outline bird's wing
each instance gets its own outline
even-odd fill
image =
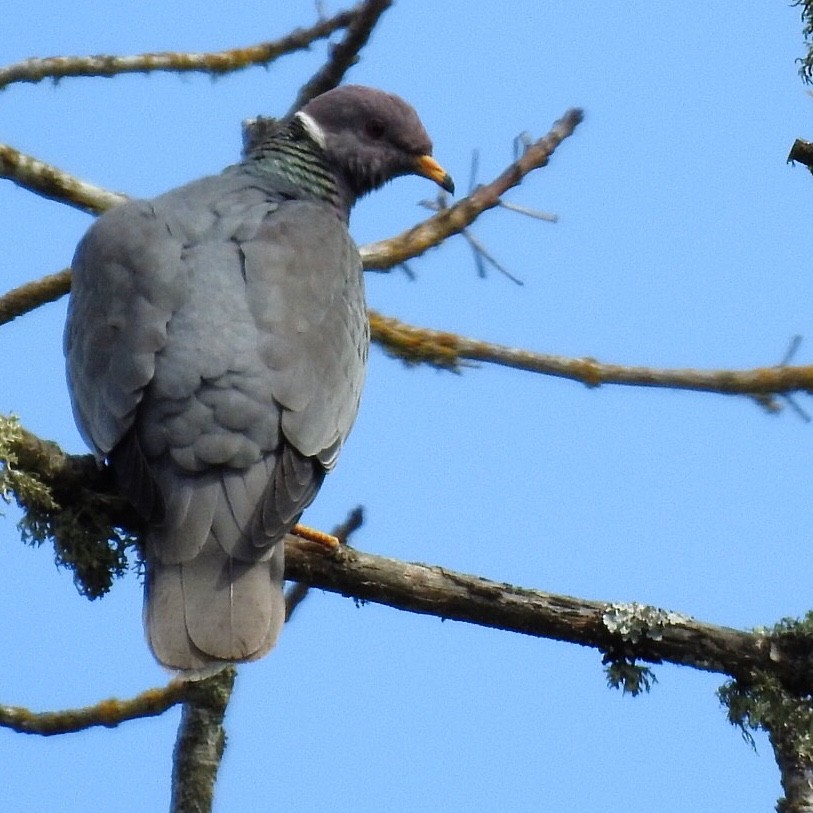
[[[160,661],[181,668],[195,668],[210,658],[233,660],[256,658],[271,646],[281,623],[282,546],[278,542],[313,498],[354,421],[362,384],[368,340],[359,257],[343,223],[328,205],[281,199],[249,173],[237,169],[199,181],[150,201],[126,203],[99,218],[80,245],[74,261],[74,282],[65,337],[69,381],[78,425],[99,456],[109,456],[123,490],[150,522],[146,540],[148,566],[146,617],[151,644]]]
[[[188,513],[189,488],[181,477],[222,465],[236,471],[247,469],[269,453],[279,453],[262,514],[264,530],[272,536],[291,524],[316,493],[324,470],[332,466],[356,415],[363,379],[368,339],[359,256],[343,223],[328,206],[304,201],[280,201],[253,176],[238,169],[182,187],[154,200],[126,203],[99,218],[79,246],[74,262],[74,285],[65,337],[69,379],[77,421],[86,439],[101,456],[117,448],[120,473],[131,498],[149,517],[150,479],[156,480],[174,526]]]
[[[369,337],[359,254],[344,225],[330,209],[310,203],[293,202],[281,207],[274,217],[266,218],[253,238],[241,243],[249,305],[261,336],[260,356],[268,369],[273,373],[273,397],[282,407],[281,426],[284,437],[301,455],[318,458],[325,468],[331,469],[356,417],[365,371]]]
[[[72,263],[72,289],[64,338],[68,381],[77,425],[85,440],[100,457],[108,455],[132,424],[145,388],[154,375],[156,354],[166,345],[168,322],[185,299],[187,285],[180,263],[180,248],[175,240],[167,239],[164,224],[154,217],[148,201],[136,201],[122,204],[98,219],[79,244]]]

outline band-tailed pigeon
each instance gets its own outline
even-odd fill
[[[452,192],[452,179],[431,156],[431,142],[414,110],[398,97],[361,86],[344,86],[315,98],[289,120],[267,129],[237,165],[149,200],[129,201],[100,216],[79,244],[73,262],[73,280],[65,336],[68,382],[78,428],[99,459],[109,460],[121,490],[146,520],[145,626],[152,652],[163,665],[181,671],[209,670],[218,664],[258,659],[273,646],[284,619],[282,540],[314,497],[355,421],[365,370],[369,337],[359,253],[346,228],[349,210],[358,198],[400,174],[421,174]]]

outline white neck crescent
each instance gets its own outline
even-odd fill
[[[310,136],[323,150],[326,146],[326,141],[324,132],[313,117],[302,111],[295,113],[295,118],[299,119]]]

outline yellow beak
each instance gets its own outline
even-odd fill
[[[415,160],[416,173],[433,181],[449,193],[453,194],[455,188],[453,179],[431,155],[421,155]]]

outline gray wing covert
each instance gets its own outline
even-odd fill
[[[68,381],[76,422],[85,440],[100,457],[107,455],[132,425],[145,388],[154,375],[155,355],[166,345],[168,320],[184,299],[186,282],[182,275],[179,261],[181,246],[154,216],[148,201],[134,201],[117,207],[98,219],[79,244],[72,263],[73,283],[64,338]]]
[[[272,375],[274,399],[282,406],[281,426],[284,437],[301,455],[317,458],[327,470],[332,467],[356,417],[364,378],[369,339],[360,257],[343,224],[329,208],[306,202],[289,202],[263,224],[254,237],[240,244],[245,264],[246,288],[252,314],[260,332],[260,356]]]

